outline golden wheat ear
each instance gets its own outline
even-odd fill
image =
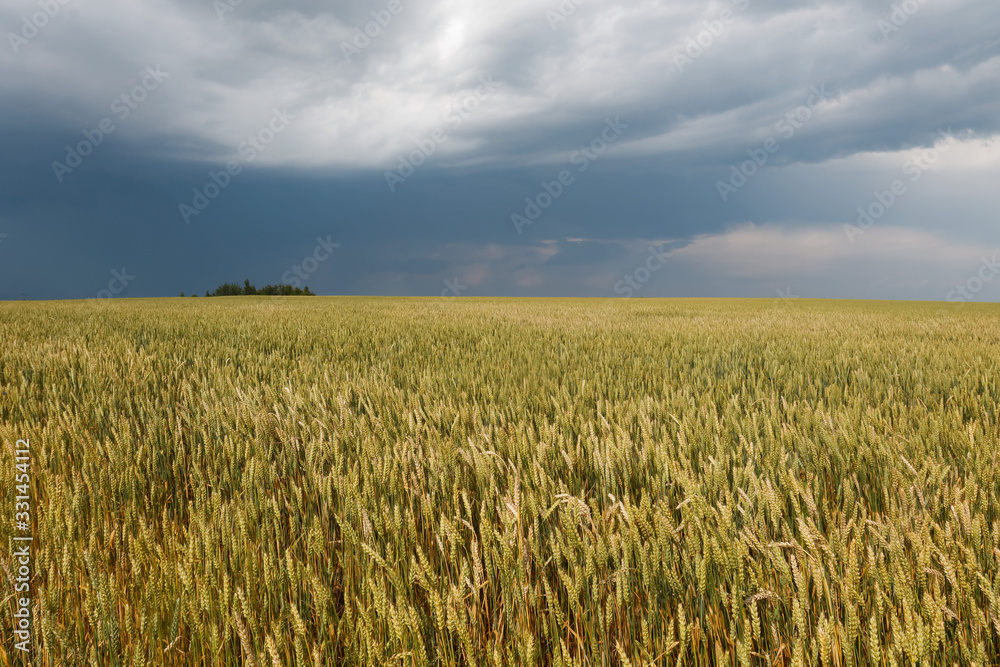
[[[176,299],[86,303],[0,303],[0,469],[4,535],[11,546],[31,541],[27,556],[0,552],[5,601],[0,612],[0,661],[18,665],[19,608],[30,610],[30,655],[42,665],[643,665],[990,665],[1000,653],[1000,370],[998,308],[979,304],[938,317],[933,306],[782,300],[781,307],[754,301],[425,300],[314,297],[310,299]]]

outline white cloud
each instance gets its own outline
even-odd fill
[[[733,278],[774,278],[792,276],[812,276],[868,272],[873,275],[898,270],[902,264],[927,270],[962,271],[979,261],[984,256],[995,254],[999,248],[951,241],[936,234],[907,228],[874,225],[851,243],[841,224],[815,228],[746,224],[723,233],[699,236],[683,246],[674,248],[674,259],[690,262],[700,273]]]

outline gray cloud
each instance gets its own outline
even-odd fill
[[[801,243],[857,219],[856,209],[898,178],[911,153],[933,145],[938,129],[949,129],[962,143],[909,189],[868,236],[889,243],[886,229],[908,230],[938,244],[898,246],[907,263],[841,250],[822,259],[830,294],[878,294],[938,298],[943,272],[963,273],[959,265],[935,263],[926,252],[996,248],[996,137],[1000,129],[1000,7],[987,0],[911,0],[917,10],[893,25],[891,4],[843,2],[586,0],[553,23],[559,3],[518,0],[470,4],[449,0],[280,3],[246,0],[219,16],[211,2],[177,1],[146,5],[123,0],[70,0],[29,38],[20,34],[40,9],[36,1],[20,0],[0,6],[0,134],[7,149],[0,157],[0,233],[11,234],[0,246],[0,293],[87,296],[73,276],[102,276],[117,263],[142,260],[151,267],[129,294],[171,293],[183,270],[202,284],[246,267],[262,282],[331,225],[357,252],[316,277],[328,291],[438,293],[441,281],[458,276],[483,293],[614,295],[612,287],[648,239],[672,239],[686,249],[673,266],[656,275],[676,291],[736,293],[750,288],[769,291],[771,276],[700,272],[708,253],[731,248],[747,221],[768,232],[747,252],[788,278],[819,279],[795,260]],[[561,169],[576,169],[573,159],[617,115],[629,128],[519,237],[508,218]],[[230,159],[245,169],[191,225],[184,225],[177,207]],[[108,117],[116,127],[61,183],[52,168]],[[781,146],[724,202],[717,187],[770,138]],[[386,187],[385,174],[431,141],[434,149],[394,193]],[[239,148],[248,136],[264,136],[276,109],[292,119],[251,161]],[[122,118],[114,105],[142,85],[151,67],[169,74]],[[937,266],[934,278],[891,281],[856,268],[859,261],[907,275]],[[53,265],[48,277],[31,279],[25,256],[9,257],[15,245]],[[828,94],[793,126],[779,124],[806,103],[816,86]],[[483,77],[499,84],[482,95]]]

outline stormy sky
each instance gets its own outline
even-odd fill
[[[0,300],[199,295],[225,281],[306,285],[319,294],[639,297],[714,296],[1000,301],[1000,7],[995,0],[818,1],[740,0],[374,0],[350,2],[243,0],[5,0],[0,15]]]

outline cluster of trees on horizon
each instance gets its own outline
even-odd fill
[[[205,297],[225,296],[315,296],[315,293],[311,292],[308,286],[301,288],[285,284],[277,285],[270,284],[258,289],[246,279],[242,287],[235,283],[225,283],[216,288],[213,292],[205,291]],[[184,297],[184,291],[179,296]],[[195,298],[198,294],[192,294]]]

